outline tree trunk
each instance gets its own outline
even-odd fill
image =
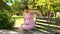
[[[0,0],[0,10],[4,9],[3,8],[3,0]]]

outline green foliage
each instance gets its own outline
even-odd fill
[[[6,10],[2,10],[4,11],[0,11],[0,28],[12,28],[10,27],[14,26],[14,22],[16,21],[11,18],[11,14]]]
[[[60,20],[56,20],[56,23],[60,25]],[[60,15],[55,18],[60,19]]]
[[[10,6],[8,6],[4,1],[3,3],[3,9],[10,11],[8,12],[12,11]]]
[[[56,18],[60,19],[60,15],[56,17]]]
[[[26,4],[29,8],[30,9],[37,9],[41,11],[43,13],[48,12],[48,10],[53,10],[50,12],[60,11],[60,1],[58,0],[26,0],[28,1],[24,0],[13,0],[15,1],[11,0],[4,0],[5,3],[6,1],[6,3],[10,1],[12,4],[11,8],[12,7],[11,9],[15,12],[20,12],[18,13],[23,14],[22,12],[23,10],[23,8]],[[37,7],[38,6],[40,7]]]
[[[12,28],[10,27],[14,26],[14,22],[16,21],[11,18],[13,13],[11,12],[11,8],[4,2],[2,1],[4,0],[1,0],[0,3],[1,4],[0,7],[1,7],[0,10],[0,28]]]

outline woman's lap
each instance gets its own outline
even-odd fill
[[[22,25],[22,28],[25,30],[34,29],[35,26],[33,25]]]

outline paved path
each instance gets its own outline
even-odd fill
[[[20,32],[8,30],[0,30],[0,34],[20,34]]]
[[[0,30],[0,34],[22,34],[18,31],[14,31],[8,30]],[[40,32],[36,32],[33,34],[45,34],[41,32]]]

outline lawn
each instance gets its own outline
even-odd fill
[[[20,27],[22,23],[23,25],[24,21],[24,20],[23,16],[15,16],[17,17],[13,17],[11,18],[15,19],[15,26],[13,27]]]

